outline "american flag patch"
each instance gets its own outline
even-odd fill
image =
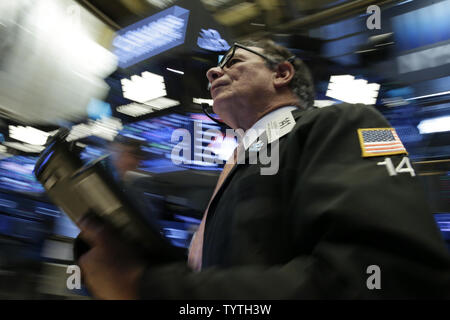
[[[358,129],[358,134],[362,152],[362,157],[368,157],[399,154],[405,153],[408,154],[397,134],[394,128],[370,128],[368,129]]]

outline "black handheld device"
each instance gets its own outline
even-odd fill
[[[47,141],[46,148],[42,151],[34,169],[34,173],[37,179],[44,187],[47,193],[54,203],[58,206],[76,223],[87,215],[92,215],[96,218],[105,222],[116,232],[119,238],[133,246],[142,256],[150,258],[156,262],[175,261],[185,259],[185,255],[182,249],[172,246],[161,234],[158,227],[152,225],[143,217],[114,180],[112,176],[101,163],[101,158],[86,165],[81,161],[80,154],[75,148],[74,144],[66,141],[70,130],[63,128]]]

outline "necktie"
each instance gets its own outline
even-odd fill
[[[214,191],[206,209],[201,222],[197,231],[194,235],[189,249],[188,261],[188,265],[195,271],[200,271],[202,266],[202,253],[204,233],[205,223],[209,208],[210,205],[216,194],[232,169],[235,165],[237,161],[237,152],[238,148],[236,148],[233,153],[233,154],[227,161],[220,175]]]

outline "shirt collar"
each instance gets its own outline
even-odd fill
[[[299,107],[293,106],[285,106],[274,110],[264,116],[255,123],[251,128],[246,131],[242,140],[245,150],[247,150],[249,146],[255,142],[260,135],[264,132],[268,123],[272,121],[277,119],[281,114],[287,112],[291,112]]]

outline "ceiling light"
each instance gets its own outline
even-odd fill
[[[152,108],[146,105],[142,104],[132,103],[133,104],[124,105],[117,107],[117,111],[124,114],[134,117],[136,117],[153,112]]]
[[[166,68],[167,70],[172,72],[177,73],[184,75],[184,72],[183,71],[175,70],[177,69]]]
[[[9,136],[14,139],[33,145],[43,145],[46,143],[49,133],[36,129],[32,127],[16,126],[9,125]]]
[[[314,106],[320,108],[330,106],[336,104],[336,101],[330,100],[315,100],[314,102]]]
[[[137,75],[131,76],[131,79],[121,79],[123,95],[127,99],[141,103],[167,95],[163,77],[146,71],[142,73],[142,77]]]
[[[180,103],[179,101],[170,99],[165,97],[161,97],[150,101],[145,102],[145,104],[157,110],[160,110],[175,106],[179,105]]]
[[[44,146],[27,144],[24,144],[16,142],[4,142],[3,144],[9,147],[22,151],[26,152],[39,153],[45,148]]]
[[[199,104],[206,103],[210,105],[211,107],[213,104],[213,100],[211,99],[194,98],[193,98],[193,103]]]
[[[439,132],[443,132],[450,131],[450,116],[442,116],[444,117],[439,117],[422,120],[417,126],[421,134],[425,134]]]
[[[114,138],[123,127],[120,119],[114,118],[103,118],[95,121],[91,120],[86,124],[79,124],[72,127],[70,132],[66,140],[68,141],[72,141],[88,137],[92,135],[97,136],[106,140],[112,141]]]
[[[361,79],[355,79],[355,77],[350,75],[342,75],[340,76],[331,76],[327,91],[326,96],[342,101],[349,103],[355,104],[359,103],[369,105],[375,104],[379,93],[380,85],[376,83],[368,83],[367,80]]]

